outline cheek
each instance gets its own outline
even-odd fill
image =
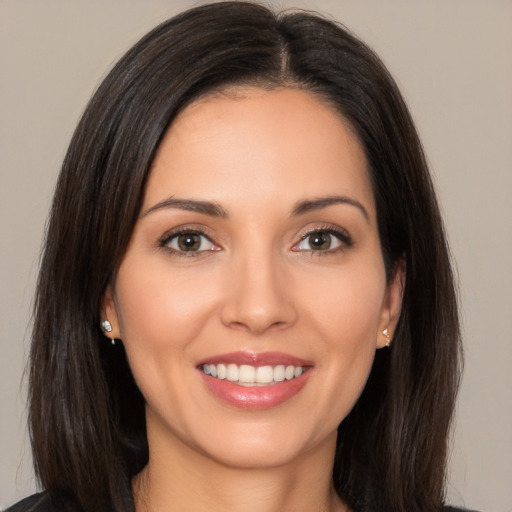
[[[364,388],[373,363],[386,286],[384,271],[380,267],[377,260],[373,271],[366,265],[360,273],[354,266],[351,272],[341,272],[331,276],[330,280],[318,284],[315,299],[310,302],[314,307],[314,311],[310,309],[313,329],[320,333],[320,337],[324,343],[315,348],[322,353],[317,371],[322,377],[322,406],[326,416],[332,418],[332,429],[349,413]]]
[[[170,389],[169,383],[179,372],[169,372],[171,367],[176,370],[190,367],[190,353],[194,345],[194,340],[200,337],[201,331],[207,327],[211,317],[214,293],[211,286],[201,285],[200,280],[186,279],[178,273],[171,273],[165,263],[157,262],[151,265],[138,263],[137,259],[132,258],[123,262],[116,283],[116,304],[121,332],[121,336],[134,377],[146,398],[159,388]]]
[[[165,261],[148,264],[144,262],[139,265],[135,257],[124,261],[120,269],[116,283],[116,309],[118,314],[123,340],[127,343],[143,338],[152,344],[162,340],[168,340],[175,334],[200,327],[199,319],[207,313],[211,307],[214,295],[211,281],[192,278],[189,274],[169,271],[169,267]]]
[[[381,316],[386,287],[385,275],[378,262],[372,266],[362,265],[359,272],[356,266],[347,271],[333,272],[320,281],[317,281],[314,287],[310,287],[309,302],[313,317],[318,323],[319,328],[325,331],[325,338],[344,346],[355,349],[362,344],[368,343],[375,344],[377,331]],[[316,293],[311,293],[312,288]]]
[[[115,288],[115,304],[121,332],[121,337],[134,378],[146,399],[151,403],[157,397],[163,398],[162,389],[171,396],[174,389],[180,389],[179,377],[182,368],[190,368],[189,349],[203,328],[212,308],[212,287],[201,286],[198,280],[185,279],[184,273],[169,271],[169,266],[166,261],[146,261],[133,250],[124,260],[118,272]]]

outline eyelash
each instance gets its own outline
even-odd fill
[[[316,227],[300,235],[300,240],[292,247],[292,251],[297,252],[308,252],[312,256],[323,256],[335,254],[353,246],[353,242],[348,232],[340,228],[329,225],[325,226]],[[215,247],[218,247],[203,230],[194,228],[182,227],[164,235],[159,242],[159,248],[163,249],[172,254],[182,257],[199,257],[209,252],[215,252],[221,249],[216,249],[197,251],[182,251],[169,247],[171,241],[184,234],[197,235],[204,238]],[[335,237],[340,242],[340,246],[333,249],[321,250],[315,250],[311,249],[307,250],[294,249],[299,245],[313,235],[322,233]]]
[[[312,256],[326,256],[336,254],[353,246],[353,241],[348,232],[341,228],[330,225],[316,227],[304,233],[300,237],[300,241],[293,246],[296,247],[313,235],[322,233],[332,236],[340,242],[340,246],[333,249],[321,250],[306,250],[303,252],[307,252]]]
[[[159,243],[159,247],[172,254],[182,257],[198,257],[203,255],[206,253],[215,251],[214,249],[207,251],[181,251],[173,248],[168,245],[174,239],[184,234],[197,235],[204,238],[215,247],[216,245],[204,231],[198,229],[183,227],[167,233],[163,236]]]

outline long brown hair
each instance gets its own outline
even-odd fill
[[[334,488],[354,511],[434,512],[443,501],[447,440],[459,376],[460,347],[457,306],[449,255],[442,223],[422,148],[406,105],[386,68],[368,47],[340,25],[308,12],[273,13],[261,5],[242,2],[222,2],[191,9],[161,24],[130,49],[99,86],[76,129],[62,167],[49,220],[36,297],[30,368],[30,428],[36,474],[50,496],[69,496],[85,511],[133,511],[130,479],[147,464],[148,453],[144,414],[144,401],[133,380],[121,343],[113,348],[99,330],[99,313],[104,289],[114,277],[139,212],[149,170],[159,143],[178,112],[200,96],[233,84],[298,87],[320,96],[348,120],[365,150],[375,196],[382,249],[389,279],[398,261],[405,261],[406,275],[402,313],[391,349],[378,350],[368,383],[353,410],[340,426],[333,477]]]

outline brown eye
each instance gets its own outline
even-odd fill
[[[333,235],[322,231],[311,234],[307,238],[311,250],[327,250],[331,248]]]
[[[207,251],[215,251],[219,249],[206,235],[198,232],[188,231],[184,231],[170,236],[161,243],[161,247],[166,247],[172,251],[179,253],[199,253]]]
[[[200,248],[201,244],[201,236],[197,234],[188,233],[186,234],[182,234],[177,237],[177,244],[180,250],[185,251],[196,251]]]
[[[332,253],[341,248],[351,246],[352,242],[348,233],[332,229],[318,229],[305,234],[301,239],[292,249],[293,251],[297,252],[306,251],[304,252]]]

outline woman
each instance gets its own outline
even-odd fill
[[[443,511],[447,439],[459,376],[459,328],[453,280],[442,223],[420,143],[405,104],[384,66],[364,44],[336,24],[307,13],[275,15],[260,5],[230,2],[202,6],[177,16],[153,30],[121,59],[92,98],[71,142],[56,189],[37,291],[30,378],[30,426],[36,472],[44,491],[9,510],[220,510]]]

